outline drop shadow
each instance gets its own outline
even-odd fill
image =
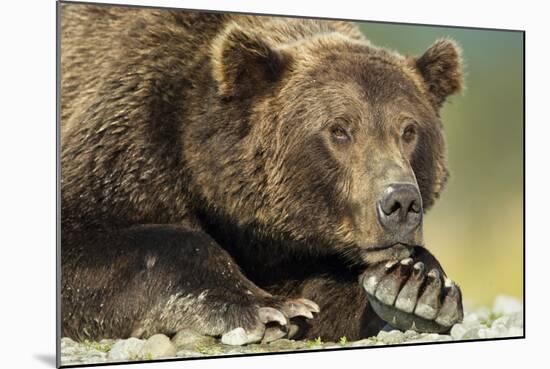
[[[57,363],[56,362],[56,358],[55,354],[48,354],[43,353],[39,354],[35,354],[33,355],[34,359],[43,363],[47,365],[55,368]]]

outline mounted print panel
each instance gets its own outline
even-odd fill
[[[60,191],[59,342],[58,364],[64,366],[363,348],[393,345],[523,337],[524,249],[524,166],[523,81],[524,33],[520,31],[450,27],[144,7],[59,2]]]

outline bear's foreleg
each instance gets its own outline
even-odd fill
[[[298,317],[312,318],[319,308],[314,302],[302,298],[291,299],[274,296],[262,290],[244,276],[227,252],[205,233],[178,225],[150,225],[135,227],[115,232],[89,232],[85,235],[62,235],[62,334],[78,339],[122,338],[131,336],[146,337],[156,333],[173,334],[186,327],[207,335],[221,336],[237,328],[243,328],[246,334],[246,343],[273,340],[289,334],[290,319]]]

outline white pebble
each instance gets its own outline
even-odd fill
[[[238,327],[227,333],[222,336],[221,341],[224,344],[228,345],[239,346],[243,345],[247,343],[247,337],[246,333],[244,329],[240,327]]]
[[[405,336],[401,331],[397,330],[392,330],[388,332],[384,331],[380,331],[377,337],[384,342],[388,344],[396,344],[404,342]]]
[[[462,339],[467,330],[464,324],[456,324],[451,328],[451,332],[450,333],[453,339],[458,340]]]
[[[140,351],[143,346],[145,341],[135,338],[128,338],[130,339],[121,340],[115,343],[111,349],[108,354],[108,359],[115,361],[138,359]]]
[[[166,335],[162,334],[156,334],[147,339],[147,340],[142,347],[140,353],[140,357],[143,359],[156,359],[161,358],[172,357],[176,356],[176,349],[174,345]]]

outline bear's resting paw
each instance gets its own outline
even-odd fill
[[[452,326],[462,320],[463,316],[461,293],[459,287],[451,280],[444,276],[443,271],[435,267],[426,272],[425,262],[414,262],[412,258],[407,258],[400,261],[391,261],[379,264],[367,270],[361,277],[361,282],[366,291],[369,303],[378,316],[394,327],[403,330],[414,330],[419,332],[436,333],[448,332]]]
[[[222,335],[221,339],[222,343],[229,345],[242,345],[259,342],[263,343],[267,343],[284,338],[291,338],[298,333],[300,325],[296,323],[299,319],[313,319],[315,314],[320,312],[319,306],[313,301],[303,298],[290,299],[282,298],[283,299],[273,298],[273,301],[267,306],[259,307],[257,311],[256,324],[251,327],[237,327]]]

